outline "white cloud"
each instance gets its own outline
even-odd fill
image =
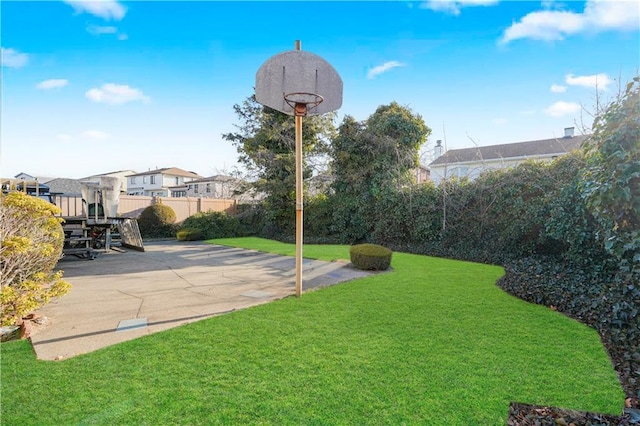
[[[81,138],[82,137],[89,139],[98,140],[103,140],[108,138],[110,136],[106,133],[98,130],[87,130],[81,134]]]
[[[605,90],[607,89],[607,86],[613,82],[604,72],[599,74],[582,76],[576,76],[572,74],[566,75],[565,80],[566,84],[576,86],[580,86],[590,88],[597,88]]]
[[[105,26],[89,25],[86,29],[88,33],[98,36],[104,34],[116,34],[117,32],[117,27],[113,26]]]
[[[390,70],[394,68],[402,67],[406,65],[397,61],[388,61],[381,65],[379,65],[369,69],[367,76],[368,79],[373,79],[377,76]]]
[[[6,66],[6,67],[19,68],[25,65],[28,61],[28,55],[20,52],[14,49],[8,48],[4,48],[0,47],[0,61],[3,67]]]
[[[113,26],[106,26],[90,25],[86,27],[86,31],[90,34],[99,37],[103,35],[111,35],[115,36],[119,40],[124,40],[129,39],[127,35],[119,32],[117,27]]]
[[[456,15],[459,15],[463,7],[476,6],[489,6],[497,4],[499,0],[428,0],[420,5],[421,8],[429,9],[435,11],[448,13]]]
[[[568,87],[556,84],[552,84],[550,90],[554,93],[562,93],[566,92],[567,88]]]
[[[544,112],[548,115],[555,117],[560,117],[566,115],[573,114],[580,111],[581,107],[578,103],[570,102],[558,101],[545,109]]]
[[[85,93],[86,97],[94,102],[111,104],[112,105],[118,105],[136,101],[149,102],[150,99],[140,90],[129,86],[110,83],[106,83],[99,88],[92,88]]]
[[[65,0],[66,3],[73,7],[77,13],[87,13],[106,20],[121,20],[126,15],[126,8],[117,1],[113,0]]]
[[[546,41],[561,40],[568,36],[584,32],[600,32],[610,30],[636,30],[640,28],[640,8],[637,0],[623,0],[619,1],[599,0],[587,0],[582,14],[570,11],[552,10],[535,11],[526,15],[518,22],[514,22],[504,33],[499,42],[505,44],[518,39],[527,38]]]
[[[67,85],[68,85],[68,80],[64,79],[51,79],[40,82],[36,86],[36,88],[44,90],[47,90],[61,88]]]

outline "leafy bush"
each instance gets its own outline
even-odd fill
[[[142,236],[146,238],[151,238],[174,237],[176,233],[176,228],[174,224],[176,220],[176,215],[174,211],[170,206],[164,205],[158,200],[156,204],[151,205],[143,210],[138,219],[138,225]]]
[[[234,216],[238,221],[239,236],[262,236],[262,232],[265,226],[266,211],[264,204],[247,204],[243,205],[239,205],[239,212]]]
[[[441,228],[442,217],[440,207],[439,191],[431,184],[402,188],[403,189],[388,194],[376,204],[376,216],[373,222],[375,224],[370,238],[371,242],[380,244],[397,249],[419,251],[421,246],[429,245],[438,240]]]
[[[41,199],[18,192],[12,192],[6,195],[0,195],[0,326],[18,324],[24,316],[47,303],[51,298],[66,294],[70,289],[70,285],[62,279],[62,271],[52,272],[62,253],[64,241],[64,233],[59,219],[53,216],[60,212],[57,207]]]
[[[305,242],[324,243],[322,242],[331,241],[332,232],[333,212],[333,207],[332,199],[323,194],[311,198],[305,202],[304,209],[304,232]]]
[[[198,229],[192,228],[183,228],[178,231],[176,235],[177,240],[182,241],[193,241],[202,240],[202,231]]]
[[[583,173],[582,195],[591,213],[601,227],[599,237],[606,251],[611,254],[630,277],[640,278],[640,119],[640,76],[636,76],[627,86],[625,93],[607,107],[605,111],[596,117],[593,124],[594,132],[586,146],[588,166]]]
[[[225,212],[219,212],[210,211],[197,213],[187,218],[183,223],[183,228],[190,228],[200,230],[202,239],[224,238],[229,237],[235,237],[240,235],[239,221],[236,217],[227,215]]]
[[[350,259],[355,268],[363,270],[385,270],[389,268],[392,256],[392,251],[385,247],[374,244],[358,244],[350,247]]]

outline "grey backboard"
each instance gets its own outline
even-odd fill
[[[264,105],[289,115],[295,115],[293,107],[285,102],[284,95],[294,93],[312,93],[322,96],[323,101],[314,108],[308,110],[307,115],[317,115],[327,113],[339,109],[342,104],[343,83],[335,69],[326,61],[318,55],[303,50],[292,50],[277,54],[268,59],[257,71],[255,91],[256,101]]]

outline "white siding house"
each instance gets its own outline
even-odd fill
[[[92,175],[78,180],[85,182],[95,182],[100,183],[102,177],[115,177],[119,179],[122,184],[122,191],[127,192],[128,190],[128,184],[129,180],[126,177],[137,173],[133,170],[118,170],[120,171],[108,172],[107,173]]]
[[[580,147],[582,143],[589,136],[573,136],[573,128],[565,128],[565,137],[507,144],[450,150],[435,159],[430,165],[431,180],[436,184],[443,180],[451,178],[467,178],[471,180],[476,179],[483,171],[511,168],[527,161],[540,161],[549,162]],[[437,145],[436,150],[442,146]]]
[[[183,170],[178,168],[172,167],[153,170],[141,173],[132,174],[127,176],[127,191],[128,195],[139,195],[165,197],[171,196],[171,191],[169,188],[184,184],[203,177],[193,172]]]
[[[170,197],[187,197],[200,198],[223,199],[233,199],[242,202],[252,202],[260,199],[263,197],[255,195],[252,190],[246,190],[244,187],[245,182],[240,179],[231,176],[221,175],[216,175],[208,177],[192,180],[183,184],[169,187],[170,193]]]

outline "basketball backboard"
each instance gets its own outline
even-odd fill
[[[296,102],[307,104],[305,115],[320,115],[339,109],[342,104],[343,83],[335,69],[326,61],[318,55],[303,50],[291,50],[272,56],[257,70],[255,92],[256,101],[264,105],[289,115],[296,115],[295,106]]]

